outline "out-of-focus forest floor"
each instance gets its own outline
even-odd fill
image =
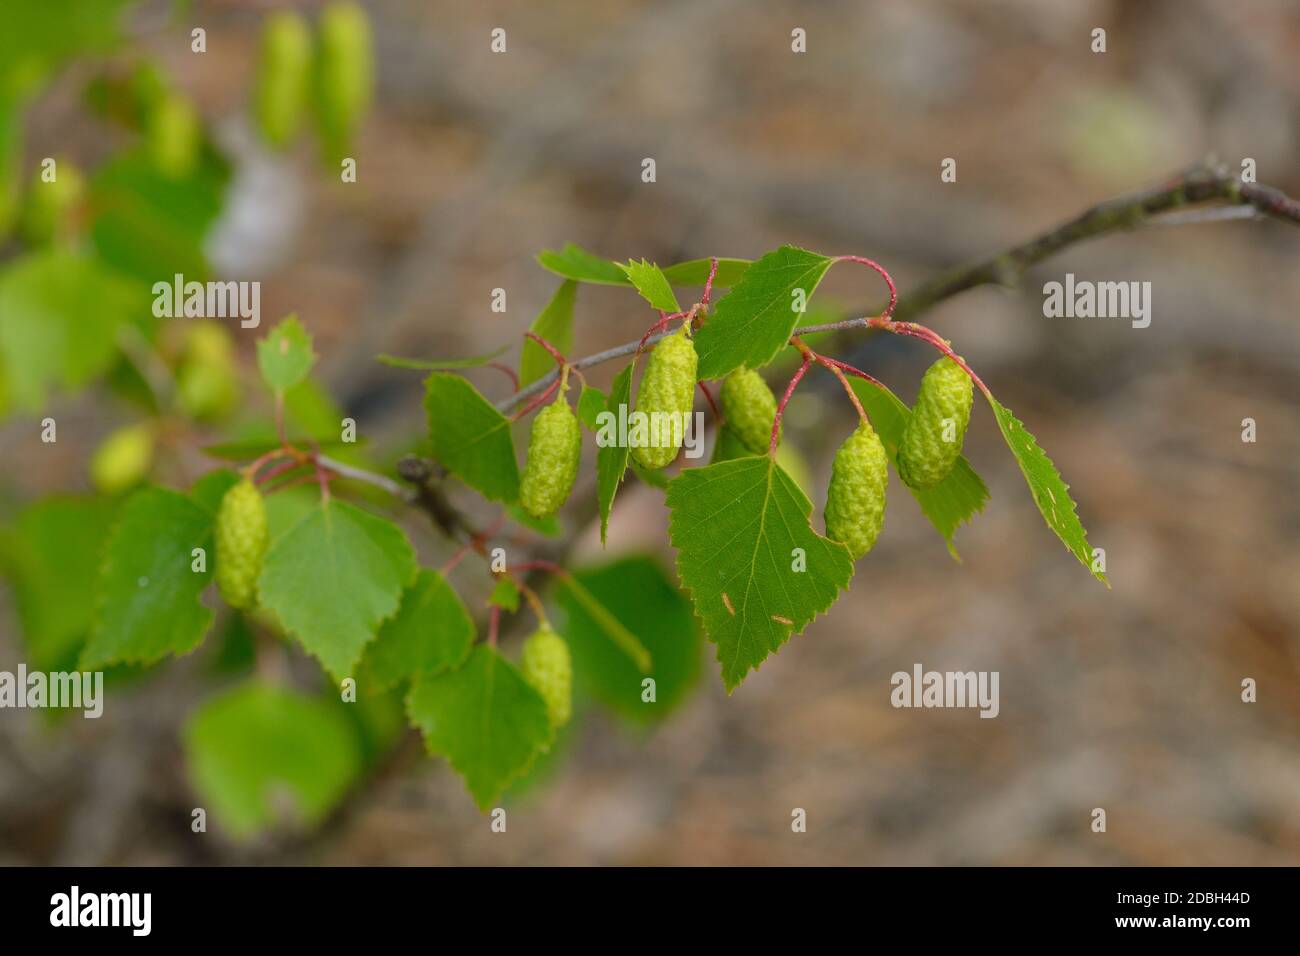
[[[1300,864],[1300,231],[1269,221],[1138,229],[1073,248],[1029,273],[1019,290],[976,289],[918,317],[945,334],[1044,446],[1071,485],[1093,544],[1105,548],[1112,591],[1090,578],[1044,526],[987,409],[977,398],[966,454],[993,492],[984,514],[956,535],[963,562],[955,563],[895,478],[884,533],[842,600],[727,698],[709,649],[697,694],[659,729],[635,734],[591,713],[546,783],[510,805],[508,834],[494,834],[445,765],[423,760],[384,777],[320,835],[273,848],[260,858],[315,863],[996,864]],[[865,2],[457,3],[375,2],[381,98],[361,146],[359,183],[345,188],[311,171],[309,155],[266,173],[300,185],[261,210],[286,241],[226,249],[232,270],[263,278],[263,317],[296,311],[314,332],[327,380],[375,446],[401,448],[422,428],[418,376],[374,364],[374,354],[473,355],[517,339],[556,285],[531,257],[570,239],[611,258],[754,257],[784,242],[883,261],[906,289],[947,266],[1019,242],[1096,202],[1158,181],[1212,152],[1234,168],[1252,156],[1261,181],[1300,194],[1300,17],[1286,3]],[[72,721],[56,731],[6,721],[0,746],[27,770],[0,784],[0,861],[172,863],[249,858],[219,843],[194,851],[176,731],[194,688],[183,662],[94,721]],[[209,25],[209,54],[167,53],[163,59],[208,112],[227,113],[236,138],[260,12],[250,4],[196,2],[194,16]],[[1001,715],[891,708],[889,676],[920,661],[927,669],[1000,671]],[[1080,278],[1152,282],[1153,322],[1143,330],[1121,320],[1043,318],[1041,285],[1070,271]],[[824,489],[830,455],[853,422],[831,379],[800,389],[785,429]],[[637,337],[653,317],[627,291],[584,287],[578,299],[577,352],[584,354]],[[667,550],[662,493],[631,480],[616,502],[609,552]],[[875,338],[841,345],[910,402],[929,356],[919,344]],[[29,489],[82,486],[86,448],[61,447],[18,479]],[[817,295],[856,314],[880,302],[879,284],[866,270],[834,270]],[[78,135],[73,90],[60,88],[31,135],[39,143]],[[508,54],[487,53],[492,27],[508,29]],[[1108,29],[1108,53],[1089,52],[1092,27]],[[939,182],[942,158],[958,159],[957,183]],[[575,561],[600,558],[587,527]],[[807,29],[808,53],[790,53],[792,28]],[[641,158],[656,158],[657,183],[640,182]],[[85,402],[61,414],[92,420],[103,411]],[[508,312],[488,310],[495,287],[508,289]],[[791,833],[792,808],[807,810],[808,833]],[[1240,702],[1245,677],[1259,682],[1258,703]],[[1094,807],[1107,810],[1107,833],[1090,832]],[[1245,417],[1257,421],[1258,442],[1240,440]],[[5,458],[24,447],[6,427]],[[603,388],[616,367],[589,375]],[[446,552],[426,533],[421,551]],[[15,639],[6,612],[0,642]]]

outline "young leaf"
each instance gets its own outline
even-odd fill
[[[537,261],[543,268],[565,278],[594,284],[627,285],[630,281],[618,264],[590,253],[573,243],[566,243],[561,251],[544,250],[537,255]]]
[[[958,458],[951,472],[937,485],[928,489],[918,490],[905,485],[931,523],[943,537],[953,558],[960,559],[952,540],[956,529],[983,509],[989,497],[988,489],[964,456]],[[897,453],[903,430],[911,414],[910,408],[891,391],[856,377],[849,379],[883,443],[891,461],[897,469]]]
[[[403,590],[418,573],[413,549],[398,526],[333,497],[304,515],[298,523],[271,542],[258,583],[261,604],[275,612],[286,629],[339,680],[349,675],[381,622],[398,610]]]
[[[298,825],[315,826],[337,804],[362,771],[362,754],[357,732],[339,706],[282,688],[252,683],[233,688],[205,702],[187,721],[183,736],[189,774],[196,793],[212,811],[217,823],[242,840],[281,822],[284,795],[291,798]]]
[[[797,308],[810,298],[833,259],[791,246],[783,246],[756,261],[725,297],[718,302],[715,310],[696,334],[695,343],[699,359],[698,376],[702,379],[718,379],[741,365],[758,368],[770,362],[787,342],[801,315]]]
[[[157,487],[145,487],[125,503],[119,522],[109,541],[99,577],[95,626],[81,656],[80,668],[94,670],[113,663],[152,663],[167,655],[187,653],[197,647],[212,622],[214,613],[200,603],[200,596],[212,576],[214,557],[212,535],[215,513],[184,494]],[[194,548],[205,549],[204,571],[192,570]]]
[[[267,336],[257,342],[257,355],[259,367],[264,380],[274,392],[283,393],[305,379],[316,359],[311,339],[295,315],[291,314],[280,322]]]
[[[639,667],[632,657],[611,642],[602,623],[569,588],[559,588],[555,595],[567,618],[561,632],[571,646],[575,675],[578,681],[615,712],[637,723],[653,722],[667,715],[683,699],[699,672],[701,640],[690,605],[653,558],[633,555],[598,568],[575,570],[571,577],[628,630],[634,630],[653,661],[650,671]],[[655,701],[644,702],[642,681],[652,674],[655,682]]]
[[[499,348],[492,352],[480,355],[455,359],[411,359],[382,354],[376,357],[378,361],[392,367],[426,371],[458,369],[480,367],[493,361],[511,349],[508,345]]]
[[[567,279],[559,287],[547,305],[531,324],[530,331],[547,341],[562,354],[567,355],[573,344],[574,303],[576,295],[577,281]],[[541,345],[531,339],[525,339],[521,355],[519,370],[520,385],[525,386],[538,379],[556,367],[555,360]]]
[[[631,260],[626,264],[619,264],[619,268],[625,272],[629,280],[642,296],[654,309],[668,313],[676,313],[682,311],[667,279],[657,265],[642,259],[639,263]]]
[[[605,443],[598,446],[597,457],[597,482],[598,502],[601,524],[601,540],[604,544],[612,505],[619,486],[626,471],[629,458],[629,449],[625,443],[619,441],[615,426],[615,433],[606,435]],[[632,363],[615,377],[607,401],[605,410],[611,414],[615,423],[619,420],[620,409],[626,409],[629,414],[631,380],[635,364],[635,357]]]
[[[469,655],[475,635],[475,624],[457,594],[439,572],[421,568],[415,581],[405,592],[397,615],[384,623],[375,641],[367,645],[361,667],[369,690],[384,690],[421,675],[431,675],[446,669],[459,667]]]
[[[425,405],[434,457],[449,470],[488,498],[509,503],[518,497],[519,473],[508,420],[465,379],[455,374],[434,372],[426,380]]]
[[[498,579],[488,599],[489,605],[495,606],[512,613],[517,612],[519,607],[520,593],[518,588],[512,579],[504,576]]]
[[[1086,532],[1078,518],[1075,505],[1056,467],[1019,420],[990,394],[985,393],[1006,442],[1016,459],[1042,516],[1048,525],[1083,566],[1109,588],[1109,583],[1104,572],[1092,568],[1093,556],[1086,536]]]
[[[671,510],[669,536],[678,553],[677,567],[683,584],[689,591],[710,640],[715,643],[725,685],[730,693],[747,674],[833,603],[852,578],[854,567],[847,548],[814,532],[809,521],[812,504],[786,473],[766,456],[739,458],[681,472],[669,485],[666,502]]]
[[[539,752],[549,745],[553,735],[541,695],[525,682],[519,671],[491,648],[479,644],[460,669],[415,679],[407,699],[407,712],[412,723],[422,731],[428,752],[445,757],[463,778],[477,805],[485,812],[505,788],[528,769]]]
[[[663,275],[673,286],[703,286],[707,280],[711,265],[710,259],[704,258],[679,263],[663,268]],[[738,283],[751,264],[750,260],[730,258],[720,258],[714,280],[714,288],[729,288]]]

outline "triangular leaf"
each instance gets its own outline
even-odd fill
[[[918,490],[904,484],[917,502],[924,514],[943,537],[953,558],[959,558],[952,539],[956,529],[983,509],[989,497],[988,489],[965,457],[961,455],[949,474],[937,485],[928,489]],[[891,391],[859,378],[852,378],[851,382],[886,450],[892,464],[897,470],[897,452],[904,428],[911,415],[911,409]]]
[[[258,584],[261,603],[276,613],[286,629],[338,679],[349,675],[381,622],[398,610],[403,590],[418,573],[413,549],[397,525],[332,497],[303,516],[292,528],[272,540]]]
[[[716,307],[695,336],[695,345],[699,357],[698,376],[702,380],[720,378],[741,365],[758,368],[770,362],[787,342],[801,316],[796,290],[802,291],[802,302],[805,306],[834,259],[791,246],[783,246],[757,260]]]
[[[200,603],[200,596],[211,577],[214,564],[212,537],[215,514],[188,496],[158,487],[145,487],[128,500],[108,544],[99,579],[96,607],[96,624],[81,656],[80,667],[93,670],[113,663],[152,663],[167,655],[187,653],[197,647],[212,622],[214,613]],[[195,547],[206,551],[205,570],[192,571]]]
[[[404,593],[398,614],[383,624],[375,641],[367,645],[361,667],[369,690],[384,690],[420,675],[431,675],[443,670],[460,666],[468,656],[475,636],[474,622],[455,591],[438,572],[421,568],[415,581]]]
[[[285,392],[306,378],[316,359],[312,346],[312,340],[295,315],[290,315],[284,319],[264,338],[257,342],[257,354],[259,367],[264,380],[273,391]]]
[[[425,406],[429,427],[433,457],[459,478],[491,500],[513,502],[518,496],[519,473],[508,420],[465,379],[459,375],[434,372],[426,380]]]
[[[1109,583],[1104,572],[1093,569],[1093,554],[1087,540],[1086,532],[1078,518],[1075,505],[1056,467],[1019,420],[987,391],[986,396],[1007,444],[1017,461],[1044,520],[1082,565],[1109,588]]]
[[[625,272],[629,280],[642,296],[654,309],[667,313],[676,313],[682,311],[667,279],[657,265],[643,259],[639,262],[631,260],[626,264],[619,264],[620,269]]]
[[[477,805],[485,812],[510,783],[524,773],[553,737],[543,700],[515,668],[490,647],[478,645],[462,668],[416,679],[407,698],[407,712],[412,723],[422,731],[429,752],[445,757],[463,778]]]
[[[669,485],[666,502],[671,510],[670,538],[678,553],[677,567],[710,639],[716,644],[724,682],[729,692],[752,670],[833,603],[852,578],[854,567],[847,548],[814,532],[808,519],[813,506],[795,482],[767,456],[739,458],[681,472]],[[795,549],[802,549],[804,570],[795,571]]]
[[[488,598],[488,604],[512,613],[518,612],[520,598],[520,592],[518,587],[512,579],[502,575],[496,582]]]
[[[363,769],[359,736],[340,706],[282,688],[252,683],[231,689],[205,702],[188,720],[184,733],[185,750],[193,787],[219,824],[238,838],[247,838],[282,821],[287,795],[299,826],[317,825],[341,799]]]
[[[574,303],[576,297],[577,281],[567,279],[559,287],[546,306],[530,326],[530,331],[549,342],[561,354],[567,355],[573,344]],[[541,345],[530,339],[525,339],[520,359],[519,372],[520,386],[526,386],[556,367],[555,360]]]

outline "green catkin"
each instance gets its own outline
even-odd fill
[[[756,371],[744,367],[733,370],[724,380],[720,392],[722,411],[726,422],[747,449],[755,454],[767,453],[777,406],[776,398],[764,380]],[[778,430],[778,444],[781,438]]]
[[[564,639],[545,625],[525,640],[522,652],[521,669],[524,678],[539,694],[545,703],[549,720],[552,727],[557,729],[567,724],[571,716],[573,675],[570,651]]]
[[[149,154],[156,168],[169,178],[182,178],[191,174],[198,162],[202,143],[202,122],[193,104],[180,95],[172,93],[164,96],[155,104],[147,119],[146,140]]]
[[[581,448],[581,427],[567,401],[562,396],[538,413],[533,420],[524,472],[521,480],[519,496],[520,504],[531,517],[541,520],[550,517],[561,507],[570,495],[579,467]]]
[[[106,495],[115,495],[132,487],[146,478],[153,464],[156,436],[152,422],[142,422],[120,428],[110,434],[96,450],[90,462],[91,477],[96,489]]]
[[[244,478],[227,491],[219,507],[215,529],[216,564],[215,576],[222,598],[233,608],[251,608],[256,602],[256,583],[260,574],[269,539],[267,517],[264,500],[250,479]]]
[[[972,381],[963,368],[946,355],[933,364],[924,374],[912,413],[901,437],[897,459],[898,472],[903,481],[914,489],[926,489],[937,485],[949,474],[961,453],[964,436],[968,426],[973,398]],[[951,423],[951,441],[944,441],[945,420]]]
[[[636,412],[644,415],[646,442],[631,447],[631,454],[641,466],[649,470],[663,468],[676,458],[694,403],[698,358],[693,342],[687,333],[687,328],[685,324],[680,331],[661,340],[650,355],[638,394]]]
[[[283,149],[289,144],[300,127],[310,88],[312,44],[309,28],[303,16],[291,11],[281,11],[268,15],[262,33],[254,97],[254,112],[263,140],[275,149]]]
[[[176,394],[178,405],[187,416],[199,421],[210,421],[219,419],[233,410],[238,401],[238,383],[233,354],[233,344],[227,331],[213,320],[201,320],[189,328],[176,379]]]
[[[37,174],[28,192],[21,222],[24,239],[34,245],[46,244],[53,241],[71,238],[74,215],[86,192],[86,182],[78,168],[68,160],[59,160],[55,168],[57,177],[52,181],[46,181],[42,172]]]
[[[326,154],[332,160],[342,159],[351,147],[354,134],[370,105],[374,87],[374,69],[369,17],[361,6],[352,2],[330,3],[322,12],[319,21],[319,38],[315,69],[315,92],[319,127]]]
[[[865,555],[873,546],[883,525],[888,477],[888,458],[882,442],[869,423],[863,422],[838,450],[834,458],[824,514],[827,537],[847,545],[855,561]]]

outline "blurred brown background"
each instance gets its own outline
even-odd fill
[[[1137,229],[1073,248],[1030,273],[1020,291],[979,288],[918,317],[947,335],[1052,456],[1072,488],[1093,543],[1106,549],[1112,592],[1091,580],[1044,526],[985,406],[977,401],[966,452],[993,492],[985,513],[955,538],[965,563],[955,564],[896,479],[881,543],[860,565],[851,592],[727,699],[710,655],[693,699],[660,729],[636,735],[593,713],[546,784],[511,804],[508,834],[494,834],[445,765],[423,760],[384,777],[323,832],[251,858],[314,863],[1007,864],[1300,864],[1300,335],[1300,231],[1273,221]],[[422,427],[418,375],[376,365],[376,352],[453,357],[515,342],[557,284],[532,258],[571,239],[609,258],[755,257],[784,242],[883,261],[905,290],[942,269],[1024,240],[1098,201],[1155,183],[1205,156],[1256,159],[1260,181],[1300,194],[1300,5],[1288,2],[780,2],[713,0],[515,3],[374,1],[380,96],[359,151],[359,183],[343,188],[301,156],[282,163],[257,154],[242,126],[263,3],[196,2],[188,19],[209,29],[207,55],[191,56],[181,33],[141,20],[140,36],[243,153],[240,211],[223,224],[212,253],[228,275],[263,279],[263,319],[296,310],[315,334],[327,382],[378,448],[404,449]],[[92,721],[0,723],[1,861],[165,863],[250,859],[246,850],[192,847],[175,727],[189,706],[182,665]],[[918,662],[928,669],[1000,671],[1001,715],[892,709],[889,676]],[[1041,285],[1068,272],[1087,279],[1153,283],[1153,322],[1043,318]],[[786,428],[824,486],[830,454],[852,424],[830,378],[801,390]],[[576,352],[584,354],[637,337],[650,318],[627,291],[585,287],[579,295]],[[661,493],[631,481],[617,502],[609,552],[667,548]],[[844,347],[909,401],[929,356],[918,343],[874,340]],[[77,128],[74,84],[51,92],[31,138],[94,155],[93,132]],[[865,270],[834,270],[817,296],[854,312],[880,302],[879,282]],[[84,448],[16,477],[28,489],[83,485]],[[28,446],[30,426],[10,422],[0,439],[6,460]],[[4,609],[0,645],[13,658],[12,613]],[[1259,681],[1259,703],[1240,702],[1242,678]],[[493,27],[507,29],[508,53],[488,51]],[[1091,808],[1107,809],[1108,833],[1089,831]],[[1107,29],[1108,53],[1090,53],[1092,28]],[[791,808],[807,809],[808,833],[791,833]],[[657,183],[640,182],[641,158],[656,158]],[[506,314],[489,311],[494,287],[508,290]],[[1258,443],[1241,442],[1242,418],[1258,421]],[[938,178],[945,156],[958,160],[956,184]],[[807,54],[790,52],[793,28],[807,30]],[[84,403],[64,413],[94,422],[97,410]],[[579,554],[598,556],[587,528]],[[424,530],[421,551],[444,549]],[[617,368],[591,373],[603,387]]]

